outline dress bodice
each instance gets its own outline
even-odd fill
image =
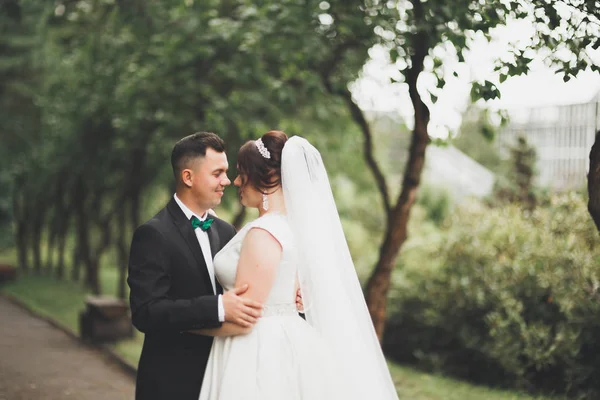
[[[259,228],[268,231],[280,244],[282,248],[282,254],[273,286],[264,306],[265,315],[272,314],[281,314],[296,313],[295,302],[295,289],[298,259],[292,233],[285,215],[273,213],[264,215],[244,226],[214,257],[215,275],[225,290],[234,288],[241,248],[245,237],[252,228]]]

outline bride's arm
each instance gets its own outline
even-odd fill
[[[282,248],[279,242],[267,231],[259,228],[253,228],[248,233],[244,239],[240,253],[235,284],[235,288],[248,284],[249,288],[241,297],[247,297],[262,304],[266,301],[274,282],[276,276],[277,268],[281,259]],[[252,330],[252,327],[248,328],[240,326],[236,324],[225,322],[220,328],[193,330],[187,332],[209,336],[233,336],[247,334]]]

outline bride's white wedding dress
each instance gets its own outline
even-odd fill
[[[264,315],[247,335],[228,338],[215,338],[201,389],[200,400],[399,400],[376,335],[348,247],[321,155],[306,139],[295,136],[287,140],[282,152],[281,165],[282,186],[287,215],[267,214],[244,227],[214,258],[215,273],[224,288],[228,291],[234,287],[241,246],[246,235],[253,227],[268,231],[282,245],[282,257],[273,286],[265,304]],[[295,284],[298,277],[307,317],[305,322],[297,313],[295,306]]]
[[[298,315],[295,303],[295,287],[299,260],[293,236],[285,215],[272,213],[265,215],[247,224],[214,258],[215,274],[226,291],[234,287],[241,246],[246,235],[253,227],[268,231],[282,246],[282,256],[274,283],[264,307],[264,313],[249,334],[235,337],[215,337],[201,389],[200,400],[315,400],[354,399],[357,393],[350,393],[349,382],[344,377],[328,344],[313,327]]]

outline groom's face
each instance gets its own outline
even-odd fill
[[[204,209],[212,208],[220,204],[224,193],[224,188],[232,183],[227,176],[228,164],[225,152],[218,152],[211,148],[207,148],[205,157],[195,159],[192,166],[191,183],[191,189],[198,206]]]

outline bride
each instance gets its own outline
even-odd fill
[[[325,169],[318,151],[306,140],[297,136],[289,138],[282,131],[269,131],[258,140],[246,142],[239,151],[237,168],[239,175],[233,183],[238,187],[242,205],[259,209],[259,217],[245,226],[214,258],[215,273],[223,287],[227,290],[246,284],[250,287],[244,295],[264,304],[263,316],[251,329],[225,322],[220,328],[193,331],[198,334],[215,336],[200,394],[200,400],[332,400],[397,399],[397,395],[371,321],[343,232]],[[300,317],[296,309],[295,298],[297,286],[301,289],[306,320]]]

